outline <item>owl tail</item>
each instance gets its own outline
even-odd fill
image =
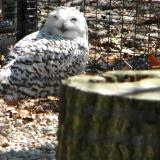
[[[10,68],[9,67],[7,68],[0,69],[0,98],[3,98],[5,102],[7,102],[8,105],[17,105],[17,94],[14,92],[13,91],[12,85],[10,84],[9,80],[11,72]]]
[[[9,68],[4,68],[0,69],[0,96],[2,97],[5,93],[7,89],[7,84],[9,84],[9,79],[11,72],[10,68],[8,67]]]

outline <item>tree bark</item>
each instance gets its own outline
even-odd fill
[[[82,75],[69,78],[62,82],[61,93],[61,97],[59,121],[58,141],[57,154],[57,160],[160,160],[160,70],[155,71],[119,71],[107,72],[100,76],[92,76]]]

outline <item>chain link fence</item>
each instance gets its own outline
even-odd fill
[[[85,14],[89,27],[89,31],[90,53],[87,71],[98,72],[109,70],[125,69],[153,69],[160,67],[159,57],[160,51],[160,0],[0,0],[0,53],[5,53],[7,49],[4,52],[4,41],[2,37],[6,36],[9,37],[14,37],[10,43],[6,38],[6,46],[9,46],[26,35],[40,29],[43,25],[48,14],[51,11],[56,7],[61,5],[78,7]]]

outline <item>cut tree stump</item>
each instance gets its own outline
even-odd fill
[[[147,70],[148,71],[114,71],[105,73],[100,76],[81,75],[68,78],[62,82],[61,93],[61,98],[59,118],[58,144],[57,151],[57,160],[160,160],[160,70],[151,71]]]

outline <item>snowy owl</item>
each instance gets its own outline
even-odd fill
[[[88,54],[88,29],[86,21],[83,13],[79,12],[76,8],[70,7],[59,7],[49,14],[43,27],[41,30],[28,35],[18,42],[10,52],[6,58],[5,64],[0,70],[0,93],[3,98],[8,102],[15,101],[21,99],[42,97],[46,97],[52,95],[58,95],[60,87],[61,80],[70,76],[82,73],[84,70],[87,62]]]

